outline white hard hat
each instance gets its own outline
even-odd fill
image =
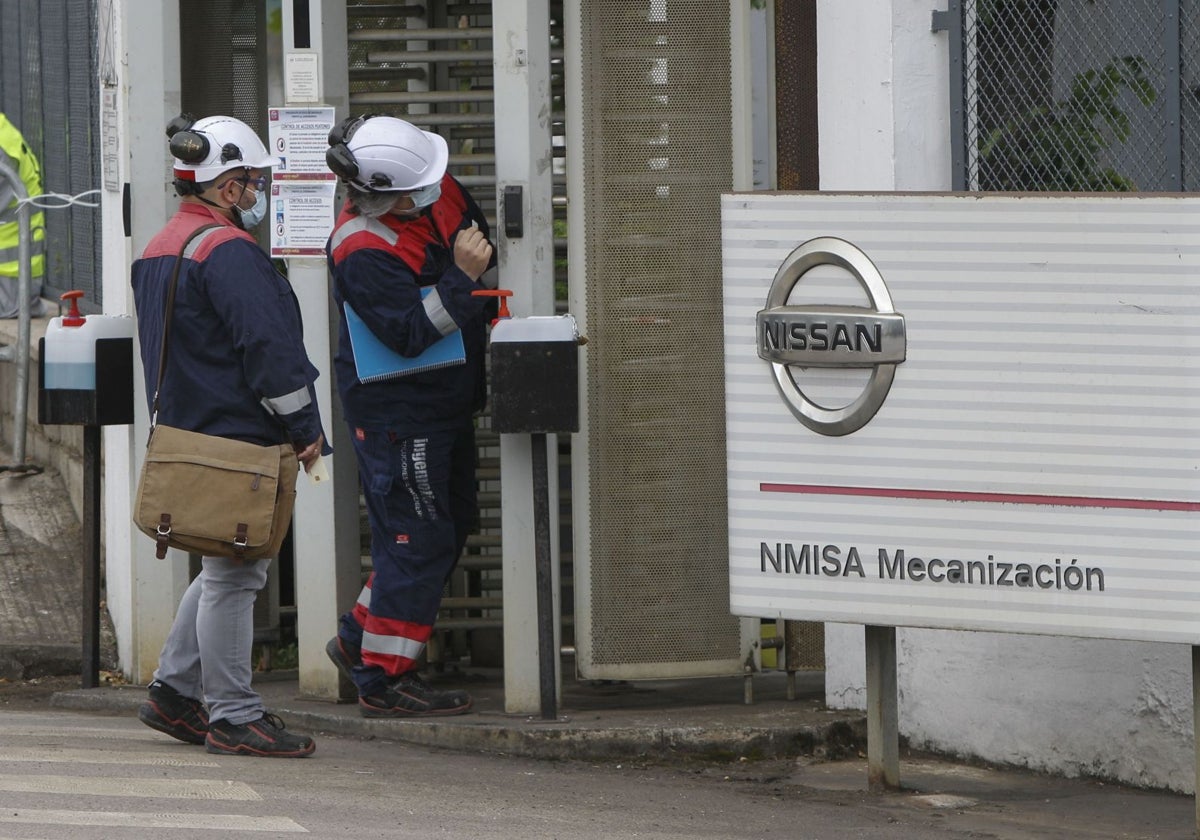
[[[232,169],[241,168],[269,168],[280,164],[280,159],[270,154],[256,133],[242,121],[229,116],[209,116],[188,125],[186,117],[172,122],[168,127],[170,150],[174,158],[174,177],[179,180],[198,183],[207,182]]]
[[[369,116],[356,125],[352,123],[345,126],[344,140],[334,143],[327,160],[334,172],[361,190],[376,192],[407,192],[440,182],[446,172],[448,161],[448,145],[440,135],[424,131],[404,120],[386,116]],[[349,151],[349,160],[337,154],[339,145]]]

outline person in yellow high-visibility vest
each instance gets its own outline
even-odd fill
[[[18,283],[19,279],[19,231],[17,198],[13,186],[6,177],[0,177],[0,318],[15,318],[19,311]],[[0,113],[0,160],[20,178],[29,197],[43,194],[39,162],[19,131],[7,118],[4,113]],[[34,317],[44,314],[40,295],[45,272],[45,257],[44,244],[45,230],[44,211],[30,207],[27,211],[31,236],[30,247],[31,273],[30,279],[31,313]]]

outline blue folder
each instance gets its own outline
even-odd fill
[[[344,302],[344,311],[358,378],[361,383],[382,381],[417,373],[465,363],[465,352],[461,331],[456,330],[440,339],[416,357],[404,357],[383,343],[365,324],[349,303]],[[429,291],[423,289],[422,297]]]

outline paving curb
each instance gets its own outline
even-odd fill
[[[461,751],[487,752],[548,760],[640,760],[662,762],[690,759],[704,761],[756,760],[845,753],[865,745],[865,718],[860,721],[832,721],[827,725],[791,728],[638,726],[577,728],[553,722],[534,721],[524,725],[465,724],[428,721],[404,721],[356,720],[282,708],[277,711],[299,728]]]
[[[276,700],[269,707],[297,730],[387,741],[464,752],[484,752],[538,759],[599,761],[634,760],[654,762],[756,760],[811,756],[837,758],[863,751],[866,740],[866,718],[850,714],[816,723],[783,723],[779,725],[684,725],[647,721],[644,709],[635,723],[598,723],[590,711],[588,721],[565,712],[556,720],[485,713],[451,718],[396,721],[360,718],[356,705]],[[70,710],[133,714],[145,697],[144,688],[129,686],[55,692],[50,701],[52,707]]]

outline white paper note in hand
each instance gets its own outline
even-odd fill
[[[311,470],[306,473],[313,484],[319,484],[328,481],[330,477],[325,459],[323,455],[319,455],[313,465]]]

